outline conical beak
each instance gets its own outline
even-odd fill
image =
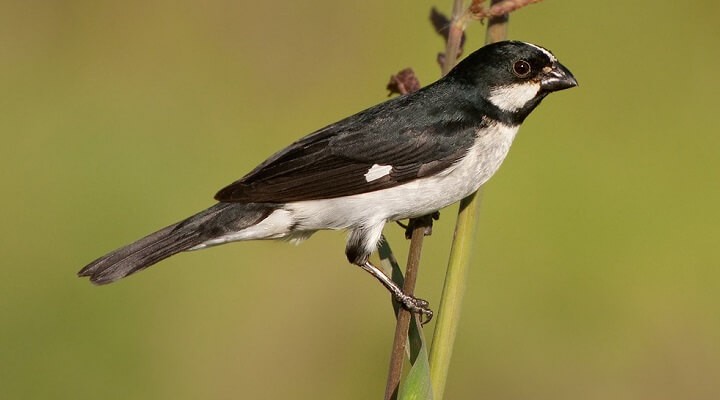
[[[578,85],[578,82],[568,69],[558,62],[554,62],[551,67],[541,73],[541,87],[543,91],[550,92],[557,91],[574,87]]]

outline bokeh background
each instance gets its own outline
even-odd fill
[[[118,284],[99,288],[75,277],[76,271],[95,257],[210,205],[216,190],[239,177],[293,139],[385,99],[389,75],[411,65],[425,84],[440,74],[434,58],[444,45],[427,22],[431,5],[449,13],[450,1],[144,1],[0,1],[0,176],[2,180],[0,247],[0,390],[6,399],[368,399],[382,396],[394,327],[387,294],[376,281],[344,261],[344,234],[324,231],[299,247],[273,242],[242,243],[179,256]],[[599,2],[548,0],[513,14],[509,37],[545,45],[576,74],[581,87],[550,96],[525,124],[505,165],[485,189],[481,225],[446,399],[720,399],[720,133],[719,126],[720,4],[712,1]],[[417,292],[437,307],[456,213],[453,207],[445,210],[426,246]],[[468,27],[468,51],[482,46],[485,27],[476,22]],[[400,259],[407,247],[398,227],[385,229]]]

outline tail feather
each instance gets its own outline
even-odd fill
[[[238,231],[258,223],[270,214],[275,207],[263,204],[219,203],[207,209],[178,223],[168,226],[133,243],[109,253],[93,261],[77,273],[79,277],[90,277],[91,282],[98,284],[105,284],[110,283],[144,269],[175,254],[192,248],[206,241],[230,232]]]

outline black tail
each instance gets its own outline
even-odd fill
[[[208,240],[219,237],[225,234],[238,231],[258,223],[269,215],[274,209],[273,205],[252,203],[248,204],[236,203],[219,203],[207,209],[178,223],[169,226],[147,236],[133,243],[112,252],[92,262],[77,273],[79,277],[90,277],[91,282],[98,284],[105,284],[113,282],[139,271],[175,254],[192,248]]]

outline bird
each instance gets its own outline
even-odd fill
[[[386,223],[431,214],[475,192],[494,175],[507,155],[521,124],[548,94],[579,85],[572,73],[546,48],[526,42],[503,41],[481,47],[462,60],[445,76],[415,92],[393,98],[338,121],[301,138],[268,158],[240,179],[219,190],[215,196],[216,203],[209,208],[96,259],[77,273],[98,285],[111,283],[142,270],[177,253],[201,249],[236,241],[279,239],[301,242],[320,230],[344,230],[348,232],[345,253],[349,262],[362,268],[381,282],[404,308],[429,319],[433,315],[427,301],[407,294],[370,261],[370,256],[377,249]]]

